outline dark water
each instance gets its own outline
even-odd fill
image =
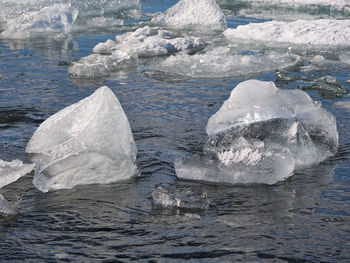
[[[99,86],[108,85],[116,94],[128,116],[138,150],[138,164],[140,176],[126,182],[103,185],[89,185],[42,194],[31,185],[32,174],[0,190],[9,202],[16,205],[20,212],[19,216],[0,218],[0,262],[182,262],[186,260],[192,262],[350,262],[350,118],[349,109],[337,106],[336,102],[350,102],[349,95],[339,98],[322,97],[316,91],[307,91],[314,99],[321,100],[324,107],[336,116],[340,138],[338,155],[318,165],[299,171],[289,179],[274,186],[259,185],[235,186],[183,181],[176,178],[174,167],[174,159],[183,154],[200,152],[206,140],[205,128],[208,118],[218,110],[235,85],[248,78],[276,81],[275,72],[241,78],[211,79],[177,79],[147,74],[147,69],[140,67],[133,71],[113,75],[107,79],[95,80],[77,80],[69,77],[67,63],[91,53],[92,48],[98,43],[114,37],[117,32],[74,34],[65,40],[37,39],[21,41],[0,40],[0,159],[7,160],[18,159],[25,160],[25,146],[34,131],[42,121],[59,110],[89,95]],[[210,206],[207,211],[161,211],[152,207],[151,192],[158,183],[172,188],[206,191]],[[316,73],[335,76],[345,87],[350,88],[345,81],[350,78],[350,69],[333,65],[326,70]],[[151,12],[164,10],[175,1],[143,1],[144,11]],[[244,23],[250,19],[230,17],[231,24]],[[132,23],[120,30],[130,30],[135,27]],[[295,88],[296,84],[291,83],[284,88]]]

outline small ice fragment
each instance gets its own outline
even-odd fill
[[[7,161],[0,160],[0,188],[1,188],[17,180],[27,174],[31,172],[34,168],[35,164],[23,164],[22,161],[18,160],[14,160],[10,162],[5,162]]]
[[[224,14],[218,5],[214,0],[180,0],[179,2],[164,12],[154,17],[151,21],[151,23],[177,28],[194,28],[202,30],[225,30],[226,26],[226,20]]]
[[[152,192],[152,200],[155,207],[163,209],[170,208],[189,210],[206,210],[209,208],[209,204],[206,193],[197,193],[190,190],[183,190],[172,188],[167,189],[158,184]]]
[[[99,183],[105,184],[129,178],[136,174],[137,168],[135,163],[137,150],[131,131],[128,120],[117,98],[109,88],[105,86],[98,89],[90,96],[63,109],[50,117],[39,126],[28,143],[25,152],[33,154],[32,159],[36,165],[33,183],[40,191],[46,192],[50,190],[69,189],[77,185]]]
[[[0,214],[7,215],[14,215],[18,214],[17,210],[8,203],[4,197],[0,194]]]

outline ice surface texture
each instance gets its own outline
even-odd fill
[[[4,38],[11,38],[16,39],[34,37],[42,36],[46,36],[52,34],[59,34],[64,35],[71,32],[72,25],[76,19],[78,14],[77,10],[67,5],[60,4],[56,4],[50,7],[46,7],[39,11],[26,13],[22,14],[20,17],[12,19],[7,22],[6,30],[1,33],[0,36]]]
[[[194,77],[216,77],[239,76],[245,76],[251,74],[267,72],[272,70],[281,69],[295,65],[299,60],[299,56],[287,53],[281,53],[273,51],[261,52],[252,52],[248,53],[231,51],[229,47],[216,47],[203,53],[191,55],[182,53],[171,56],[155,66],[158,70],[178,74]]]
[[[7,161],[0,160],[0,188],[1,188],[17,180],[21,177],[31,172],[33,169],[35,165],[33,164],[23,164],[22,161],[18,160],[14,160],[10,162],[5,162]]]
[[[266,44],[271,43],[289,43],[299,45],[330,46],[350,46],[350,20],[330,20],[325,19],[321,20],[315,20],[311,21],[303,20],[299,20],[292,22],[273,21],[261,23],[251,23],[247,25],[238,26],[236,29],[227,29],[224,33],[225,37],[229,40],[235,41],[239,40],[256,41],[260,41]]]
[[[179,38],[181,37],[172,38],[168,31],[146,26],[136,30],[136,31],[116,36],[116,41],[108,40],[104,43],[99,43],[93,50],[94,54],[85,57],[74,63],[69,69],[69,73],[74,76],[81,77],[100,77],[107,76],[110,72],[117,71],[136,65],[137,65],[137,59],[141,58],[166,55],[176,52],[183,51],[187,53],[194,52],[204,47],[204,45],[199,38]]]
[[[67,107],[50,117],[39,126],[28,143],[25,152],[33,154],[32,159],[36,165],[33,185],[43,192],[59,189],[70,189],[79,184],[108,183],[130,178],[138,171],[135,163],[137,151],[130,128],[128,120],[117,98],[109,88],[105,86],[98,89],[90,96],[72,105]]]
[[[175,28],[192,28],[210,30],[224,30],[226,27],[226,22],[225,15],[215,1],[216,0],[180,0],[179,2],[164,12],[155,17],[151,21],[151,23],[158,24]]]
[[[304,92],[300,90],[280,90],[271,82],[264,82],[256,80],[249,80],[239,84],[231,93],[230,97],[217,112],[209,119],[206,130],[209,138],[204,148],[205,158],[205,163],[201,160],[177,160],[175,165],[177,176],[181,178],[230,183],[262,183],[273,184],[290,176],[294,170],[320,162],[336,153],[338,146],[338,133],[334,116],[322,109],[320,104],[316,103]]]

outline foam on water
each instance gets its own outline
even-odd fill
[[[128,120],[117,98],[109,88],[105,86],[98,89],[90,96],[64,109],[53,115],[41,124],[35,132],[26,147],[26,152],[32,154],[32,159],[36,165],[33,183],[38,189],[44,192],[51,190],[72,188],[77,185],[97,183],[108,183],[127,179],[136,174],[137,168],[135,163],[137,150],[131,131]]]
[[[203,53],[191,55],[182,53],[171,56],[155,66],[157,70],[194,77],[212,77],[243,76],[251,74],[261,73],[289,67],[295,65],[299,60],[299,56],[287,53],[281,53],[273,51],[259,52],[248,52],[248,53],[232,51],[229,47],[215,47]]]
[[[298,90],[280,90],[271,82],[265,82],[254,80],[249,80],[239,84],[231,93],[230,97],[217,112],[208,121],[206,130],[209,138],[204,148],[205,157],[201,159],[177,160],[175,165],[177,176],[181,178],[230,183],[263,183],[272,184],[285,179],[291,175],[295,169],[302,168],[320,162],[336,153],[338,146],[338,133],[334,116],[322,109],[321,105],[313,101],[305,92]]]
[[[306,20],[300,20],[291,22],[277,21],[273,21],[261,23],[251,23],[247,25],[242,25],[235,28],[228,29],[224,32],[224,36],[231,41],[235,41],[244,40],[252,42],[259,41],[265,44],[284,43],[300,45],[327,46],[350,46],[350,20],[337,20],[321,19],[312,21]]]
[[[151,23],[162,25],[175,28],[191,28],[210,30],[223,30],[226,28],[226,24],[225,15],[215,1],[216,0],[203,0],[199,1],[195,0],[180,0],[179,2],[164,12],[154,17],[151,21]]]

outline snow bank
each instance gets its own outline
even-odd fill
[[[226,27],[226,22],[225,15],[215,1],[216,0],[203,0],[199,1],[195,0],[180,0],[179,2],[164,12],[154,17],[151,21],[151,23],[163,25],[170,27],[177,28],[195,28],[203,30],[224,30]]]
[[[265,44],[272,43],[287,43],[301,45],[312,45],[316,46],[320,45],[325,46],[350,46],[350,20],[329,20],[325,19],[323,20],[315,20],[311,21],[307,20],[300,20],[292,22],[273,21],[261,23],[251,23],[247,25],[238,26],[236,29],[228,29],[224,32],[224,36],[231,41],[246,40],[251,42],[258,41],[264,42]]]
[[[239,76],[243,76],[272,71],[278,69],[286,68],[295,65],[299,60],[299,56],[286,53],[282,54],[274,51],[260,52],[236,52],[232,51],[227,47],[216,47],[203,53],[191,55],[182,53],[172,56],[171,56],[155,66],[156,70],[194,77],[216,77]]]
[[[36,165],[33,183],[38,189],[44,192],[60,189],[69,189],[81,184],[108,183],[130,178],[138,171],[135,163],[137,151],[127,118],[117,98],[109,88],[105,86],[98,89],[90,96],[72,105],[67,107],[50,117],[39,126],[28,143],[25,152],[33,154],[32,159]]]
[[[320,104],[315,102],[304,92],[300,90],[278,90],[272,82],[264,82],[256,80],[249,80],[239,84],[231,93],[230,97],[217,112],[209,119],[206,130],[209,138],[204,148],[205,160],[177,160],[175,165],[177,176],[186,179],[193,179],[217,182],[236,183],[261,183],[272,184],[285,179],[292,174],[294,170],[320,162],[336,153],[338,146],[338,133],[334,116],[322,109]]]

